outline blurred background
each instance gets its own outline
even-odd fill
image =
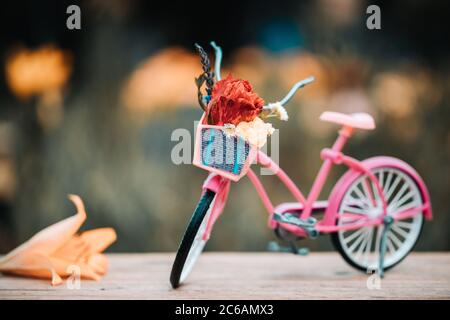
[[[317,120],[323,110],[346,112],[366,111],[375,117],[378,129],[369,132],[359,131],[346,147],[346,152],[359,159],[381,154],[399,157],[415,167],[428,185],[434,210],[434,221],[426,225],[416,250],[449,250],[450,144],[450,57],[447,37],[450,2],[409,0],[383,2],[358,0],[276,1],[219,2],[215,4],[172,0],[163,6],[140,0],[32,1],[2,1],[0,13],[0,188],[0,253],[6,253],[44,227],[75,213],[67,197],[68,193],[79,194],[85,202],[89,218],[82,229],[109,226],[116,228],[119,238],[109,251],[175,251],[200,194],[200,186],[207,173],[190,165],[176,165],[171,162],[171,150],[177,142],[170,141],[175,128],[187,128],[193,136],[194,122],[202,115],[196,100],[195,77],[201,73],[201,67],[193,46],[196,41],[212,53],[208,43],[214,39],[224,50],[223,72],[248,80],[267,102],[282,98],[296,81],[313,74],[318,80],[300,92],[288,106],[289,122],[272,121],[280,131],[280,164],[306,193],[320,165],[319,151],[335,139],[337,126]],[[267,215],[249,181],[245,178],[238,185],[233,183],[229,201],[208,245],[209,250],[263,251],[274,236],[266,227]],[[276,178],[261,177],[275,203],[292,200]],[[81,7],[81,30],[68,30],[66,8],[75,3]],[[366,9],[372,3],[381,7],[381,30],[368,30]],[[328,235],[319,240],[305,243],[313,250],[332,250]],[[344,170],[337,167],[324,191],[323,198]]]

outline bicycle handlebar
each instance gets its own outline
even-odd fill
[[[315,80],[315,77],[311,76],[298,82],[294,85],[288,93],[280,102],[280,103],[283,107],[294,95],[297,91],[299,89],[311,83]]]
[[[287,103],[289,102],[289,101],[299,89],[313,82],[316,79],[312,76],[309,77],[298,82],[294,85],[288,93],[279,103],[283,106]],[[221,47],[217,45],[214,41],[211,41],[210,44],[214,49],[215,51],[215,75],[217,80],[220,81],[221,79],[221,68],[222,52]]]
[[[222,52],[221,47],[216,45],[216,44],[213,40],[210,44],[215,50],[215,74],[218,81],[222,80],[221,79],[221,68]]]

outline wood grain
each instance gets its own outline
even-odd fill
[[[207,252],[201,258],[186,284],[176,290],[171,289],[168,279],[174,254],[110,254],[110,271],[100,282],[82,280],[80,289],[68,289],[66,284],[52,288],[47,280],[31,279],[0,275],[0,299],[450,299],[450,253],[414,253],[409,256],[398,266],[386,274],[386,278],[381,281],[381,289],[368,290],[367,285],[368,276],[349,267],[337,253],[313,253],[306,257],[302,257],[284,253],[211,253]]]

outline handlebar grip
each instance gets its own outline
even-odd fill
[[[294,85],[288,93],[280,102],[280,104],[284,106],[289,100],[293,97],[297,90],[303,87],[308,84],[312,83],[315,79],[315,77],[311,76],[298,82]]]

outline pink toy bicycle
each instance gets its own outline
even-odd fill
[[[321,155],[323,162],[310,191],[306,197],[283,170],[267,155],[244,139],[227,135],[223,126],[207,125],[203,115],[197,128],[193,164],[210,172],[202,187],[202,196],[193,214],[176,255],[170,278],[171,285],[175,288],[185,281],[199,257],[210,235],[215,222],[222,213],[228,197],[231,181],[238,182],[244,175],[249,178],[256,190],[269,214],[268,225],[282,241],[289,245],[285,247],[274,247],[273,250],[301,253],[294,242],[303,238],[316,238],[320,235],[329,233],[335,248],[350,265],[365,272],[378,270],[380,276],[403,260],[414,247],[420,235],[425,219],[432,219],[431,203],[427,189],[419,174],[410,166],[401,160],[385,156],[374,157],[361,161],[344,154],[341,150],[356,129],[371,130],[376,127],[373,118],[365,113],[344,114],[335,112],[324,112],[319,119],[341,125],[338,136],[332,147],[323,149]],[[251,168],[253,162],[269,169],[280,179],[296,200],[294,203],[284,203],[274,206],[258,177]],[[333,165],[346,165],[349,169],[337,182],[326,201],[318,201],[319,196]],[[230,158],[234,160],[215,163],[213,159],[208,159],[207,149],[222,141],[228,141],[221,147],[224,158]],[[298,89],[313,81],[312,77],[296,84],[280,103],[285,106]],[[221,49],[211,42],[216,51],[216,76],[220,81],[220,71]],[[323,212],[323,217],[319,221],[313,216]]]

